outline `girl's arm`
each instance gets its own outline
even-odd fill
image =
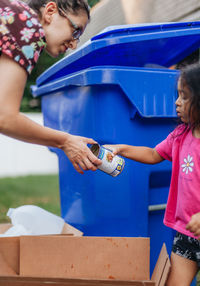
[[[121,145],[105,145],[106,148],[113,150],[114,155],[118,154],[122,156],[136,161],[139,162],[147,164],[155,164],[160,162],[164,160],[164,158],[159,155],[155,148],[152,148],[140,146],[134,146],[119,144]]]
[[[79,173],[83,173],[83,170],[89,170],[87,169],[96,170],[97,165],[101,164],[101,161],[94,156],[87,146],[87,144],[92,144],[96,142],[92,139],[71,135],[67,133],[59,131],[39,125],[20,113],[20,105],[23,93],[27,78],[27,74],[23,68],[7,56],[6,57],[3,53],[0,58],[0,129],[0,133],[26,142],[59,148],[63,150],[75,168]]]

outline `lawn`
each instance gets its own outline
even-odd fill
[[[51,212],[55,214],[60,215],[60,207],[59,190],[58,175],[43,175],[41,176],[31,176],[11,178],[4,178],[0,179],[0,223],[9,222],[9,219],[6,214],[9,208],[15,208],[22,205],[28,205],[26,204],[36,205]]]

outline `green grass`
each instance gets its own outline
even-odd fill
[[[0,223],[10,222],[10,221],[6,214],[9,208],[15,208],[19,206],[30,204],[32,205],[36,205],[51,212],[55,214],[60,215],[60,205],[59,192],[58,175],[43,175],[41,176],[31,176],[11,178],[4,178],[0,179]]]
[[[197,286],[200,286],[200,273],[198,273],[196,278],[197,280]]]

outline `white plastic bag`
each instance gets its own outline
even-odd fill
[[[21,226],[26,230],[27,234],[36,235],[56,234],[60,234],[62,231],[65,222],[62,218],[43,209],[37,206],[31,205],[25,205],[19,207],[15,209],[11,208],[8,211],[7,216],[9,216],[11,220],[13,226]],[[15,235],[13,230],[13,235]],[[17,229],[16,230],[18,233]]]

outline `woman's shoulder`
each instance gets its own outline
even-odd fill
[[[19,13],[25,11],[29,12],[32,16],[37,16],[37,15],[26,3],[19,0],[1,0],[0,3],[0,11],[1,15],[3,12],[3,15],[11,13]]]
[[[41,29],[41,26],[37,13],[32,9],[25,3],[21,1],[17,0],[0,0],[0,22],[5,26],[11,28],[14,26],[19,26],[19,28],[23,28],[25,26],[28,28],[32,28],[34,25],[34,28],[38,27],[38,29]]]
[[[1,26],[0,35],[0,51],[10,57],[26,70],[28,74],[30,74],[36,63],[38,59],[41,52],[46,45],[44,36],[44,31],[39,21],[37,14],[25,3],[21,1],[17,0],[0,0],[0,22]]]

